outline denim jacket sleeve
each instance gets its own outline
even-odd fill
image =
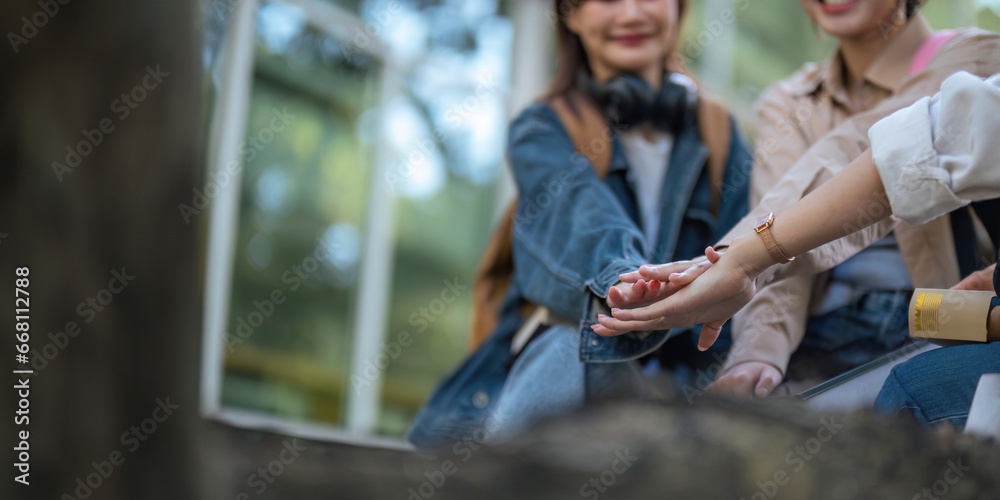
[[[591,163],[584,157],[576,153],[573,143],[553,110],[544,104],[536,103],[524,110],[512,123],[509,130],[507,149],[508,158],[519,193],[519,203],[513,226],[514,283],[528,300],[545,306],[555,313],[568,319],[583,321],[588,309],[588,301],[595,296],[604,298],[621,273],[633,270],[646,262],[643,252],[645,245],[643,235],[609,187],[598,177]]]

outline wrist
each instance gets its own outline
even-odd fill
[[[768,250],[762,240],[756,234],[752,234],[735,239],[727,250],[726,256],[740,266],[750,279],[756,279],[763,271],[772,266],[779,263]]]

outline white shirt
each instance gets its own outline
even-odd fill
[[[635,192],[642,223],[642,230],[647,239],[647,244],[652,248],[656,240],[660,217],[660,199],[673,141],[672,135],[656,129],[651,140],[647,139],[639,127],[621,133],[620,138],[629,166],[628,177]]]
[[[894,215],[913,225],[923,223],[978,200],[1000,197],[1000,78],[998,74],[984,80],[966,72],[958,72],[944,81],[940,92],[932,97],[926,97],[878,122],[869,130],[873,159],[883,183]]]

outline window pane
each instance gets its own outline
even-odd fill
[[[387,356],[400,348],[385,370],[377,432],[400,437],[429,392],[467,353],[473,273],[491,229],[496,206],[496,188],[502,163],[508,117],[506,111],[510,56],[510,24],[496,14],[496,5],[489,2],[466,2],[463,9],[429,9],[409,18],[415,32],[432,33],[421,60],[406,77],[408,93],[393,100],[386,108],[386,121],[392,124],[386,146],[392,148],[393,165],[383,180],[395,196],[396,216],[392,284],[390,288],[388,327],[385,338]]]
[[[242,149],[244,164],[222,397],[224,405],[283,417],[336,424],[343,421],[353,323],[352,315],[357,283],[365,204],[371,161],[362,114],[375,103],[380,68],[376,60],[346,49],[308,24],[301,9],[276,1],[261,6],[258,17],[255,71],[247,127],[247,140]]]

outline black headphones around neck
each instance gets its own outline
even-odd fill
[[[605,118],[612,126],[626,128],[646,122],[661,130],[677,134],[682,126],[695,101],[696,88],[692,79],[680,73],[673,72],[665,75],[659,91],[654,91],[644,79],[632,73],[620,73],[604,82],[597,82],[589,72],[581,70],[577,78],[578,87],[596,101]]]

